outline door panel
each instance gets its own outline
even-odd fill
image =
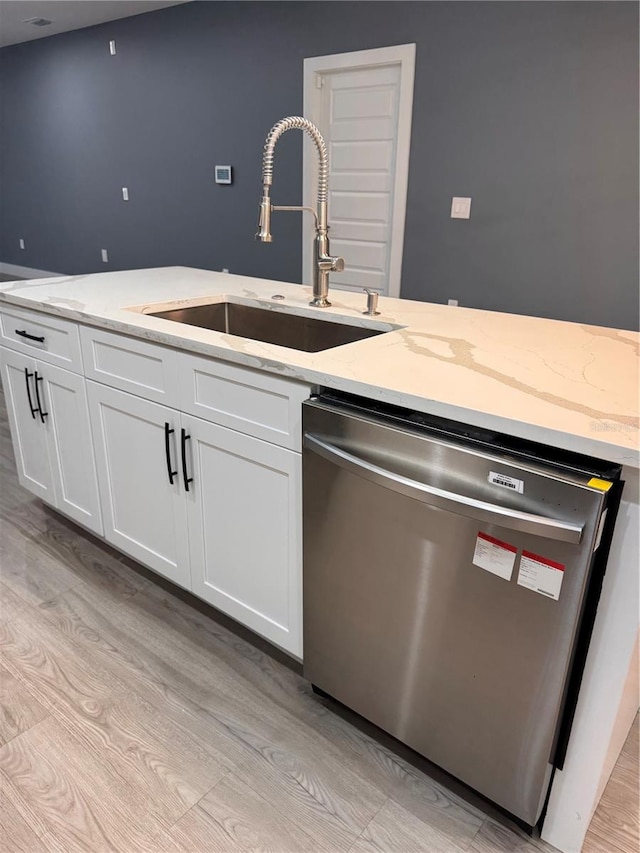
[[[372,118],[374,119],[344,120],[334,124],[331,128],[331,143],[343,141],[351,143],[360,139],[391,139],[393,135],[394,124],[391,118],[384,120],[378,118]],[[330,141],[327,137],[325,141]]]
[[[386,228],[382,223],[374,224],[370,222],[361,222],[355,221],[344,222],[341,228],[342,238],[331,238],[331,249],[333,253],[335,243],[342,241],[353,241],[376,244],[380,243],[384,244],[386,232]]]
[[[352,81],[349,85],[345,85],[344,79],[341,80],[342,86],[334,86],[331,102],[331,121],[336,122],[341,120],[368,119],[375,117],[380,117],[384,120],[393,114],[394,102],[394,94],[393,89],[383,83],[380,87],[372,88],[368,85],[364,87],[362,79],[358,80],[356,74],[351,74]],[[372,72],[367,72],[369,78]]]
[[[179,434],[180,416],[178,412],[135,396],[88,381],[89,408],[96,450],[96,457],[106,539],[147,566],[182,586],[190,588],[189,556],[185,504],[181,486],[176,475],[172,486],[169,482],[165,446],[165,422],[169,423],[174,432],[170,437],[172,469],[178,469],[178,448],[176,438]]]
[[[334,89],[338,91],[363,90],[369,87],[387,87],[389,83],[389,76],[388,71],[391,66],[388,64],[375,66],[344,68],[339,71],[339,80]],[[382,113],[373,109],[368,109],[368,115],[386,115],[386,112]],[[364,72],[367,76],[362,76]]]
[[[332,180],[332,185],[331,190],[334,192],[357,192],[388,193],[392,186],[392,182],[391,175],[381,172],[356,173],[344,171],[335,174]],[[349,221],[343,220],[340,229],[344,236]],[[374,224],[367,220],[366,224],[370,226]],[[333,221],[333,209],[331,213]]]
[[[36,407],[35,384],[36,361],[31,358],[2,347],[2,377],[10,423],[19,481],[21,485],[43,500],[55,505],[52,470],[50,465],[48,445],[48,423],[42,421],[38,413],[34,418],[30,409],[25,368],[29,374],[28,379],[32,405]]]
[[[188,500],[193,592],[258,633],[295,655],[301,656],[301,502],[301,462],[299,454],[197,419],[184,417],[191,439],[190,470],[194,479]]]
[[[339,142],[332,139],[332,164],[337,173],[341,170],[351,171],[355,158],[361,170],[382,170],[386,172],[393,166],[393,140],[378,140]]]
[[[380,224],[388,224],[388,195],[384,193],[378,193],[338,192],[334,190],[331,192],[332,204],[332,210],[334,215],[333,240],[344,239],[340,233],[339,223],[344,220],[357,220],[362,226],[371,219]]]
[[[38,374],[44,377],[44,385],[40,391],[42,405],[48,413],[49,428],[48,433],[51,465],[55,475],[54,480],[57,506],[61,511],[101,536],[103,531],[96,473],[84,378],[67,370],[38,362]]]

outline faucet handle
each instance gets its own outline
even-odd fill
[[[364,291],[367,295],[367,310],[361,313],[372,316],[380,314],[380,313],[377,309],[379,295],[378,292],[364,287],[363,293]]]
[[[344,258],[339,257],[324,255],[318,259],[317,266],[320,271],[331,272],[340,272],[344,271],[345,265]]]

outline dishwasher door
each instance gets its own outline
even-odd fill
[[[540,816],[550,779],[553,754],[603,501],[603,492],[587,486],[585,476],[483,452],[422,432],[335,410],[323,402],[304,403],[303,489],[304,493],[304,674],[313,684],[385,730],[532,827]]]

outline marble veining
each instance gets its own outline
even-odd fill
[[[428,333],[424,335],[429,341],[443,341],[447,343],[451,355],[444,355],[436,353],[433,349],[426,348],[430,357],[447,362],[452,362],[466,368],[496,379],[500,382],[553,404],[585,414],[593,418],[603,420],[612,420],[619,419],[620,423],[632,427],[637,423],[637,419],[611,412],[603,412],[538,389],[500,371],[485,366],[476,362],[474,355],[474,348],[468,341],[457,339],[450,339]],[[410,331],[407,337],[407,345],[414,352],[421,352],[421,347],[413,342],[414,338],[421,337],[420,333]],[[582,374],[586,382],[588,382],[583,368]]]
[[[309,309],[310,288],[283,282],[177,267],[0,283],[0,301],[39,310],[88,324],[315,384],[322,385],[596,456],[636,467],[640,464],[639,441],[639,370],[640,336],[634,332],[531,317],[381,297],[376,320],[363,316],[365,295],[333,289],[331,309]],[[234,301],[363,326],[381,326],[390,332],[317,353],[308,353],[152,317],[141,310],[161,310],[179,301],[199,303],[225,300]],[[270,300],[275,293],[285,297],[276,304]]]

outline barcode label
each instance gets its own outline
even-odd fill
[[[496,472],[491,471],[488,476],[488,482],[501,487],[510,489],[520,494],[524,494],[524,481]]]

